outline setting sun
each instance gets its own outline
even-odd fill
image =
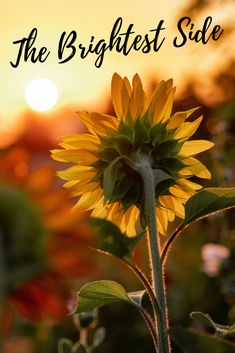
[[[56,103],[58,99],[58,92],[57,88],[53,82],[47,79],[36,79],[32,81],[31,81],[26,88],[25,93],[25,99],[28,105],[32,108],[37,111],[45,111],[50,109],[55,106]]]

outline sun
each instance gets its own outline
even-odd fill
[[[37,111],[45,111],[50,109],[54,107],[57,102],[58,98],[58,90],[55,84],[50,80],[44,78],[40,78],[38,79],[32,80],[27,86],[25,90],[25,99],[28,105],[32,108]]]

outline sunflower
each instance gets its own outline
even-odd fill
[[[140,224],[140,220],[144,220],[144,198],[143,181],[140,175],[131,165],[131,161],[137,161],[140,155],[144,155],[150,161],[153,172],[156,177],[156,215],[159,232],[166,235],[168,223],[173,221],[176,216],[184,219],[184,203],[202,186],[188,179],[193,176],[201,178],[210,179],[210,173],[204,165],[193,157],[199,153],[205,151],[212,147],[214,143],[204,140],[188,140],[196,131],[202,120],[202,115],[192,122],[186,121],[198,108],[172,114],[172,109],[175,90],[172,80],[163,81],[157,86],[150,99],[148,99],[143,89],[141,81],[137,74],[133,77],[132,86],[127,78],[122,79],[116,72],[112,79],[111,92],[113,106],[116,116],[96,113],[80,112],[79,117],[88,129],[88,133],[65,136],[60,144],[62,148],[52,151],[52,157],[57,161],[74,163],[74,165],[65,170],[58,173],[61,178],[67,180],[64,186],[70,189],[74,196],[80,196],[75,207],[91,212],[91,216],[105,218],[115,223],[124,232],[129,236],[134,236],[138,231]]]

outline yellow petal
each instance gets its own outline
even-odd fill
[[[100,189],[94,191],[85,193],[83,194],[75,206],[75,208],[78,208],[84,210],[89,210],[95,208],[96,204],[100,199],[102,195],[103,191]]]
[[[87,112],[79,112],[79,117],[82,122],[87,128],[90,133],[94,135],[107,133],[106,132],[107,128],[113,129],[117,129],[119,122],[118,124],[118,119],[109,115],[96,113],[94,112],[89,113]]]
[[[127,236],[132,237],[136,236],[136,224],[137,220],[136,217],[136,212],[134,206],[130,207],[124,215],[125,219],[126,226],[125,231],[127,235]]]
[[[173,222],[175,218],[175,214],[171,211],[168,209],[167,210],[165,209],[167,211],[167,215],[169,216],[167,216],[169,221],[172,222]]]
[[[115,203],[106,205],[107,207],[108,212],[107,217],[108,220],[113,222],[114,223],[119,227],[120,227],[121,223],[122,222],[124,218],[123,217],[123,210],[122,206],[119,202],[115,202]]]
[[[100,131],[102,132],[106,132],[106,128],[110,128],[115,130],[118,128],[119,124],[119,122],[117,118],[106,114],[102,114],[94,112],[90,113],[90,118],[96,131],[99,133]]]
[[[130,104],[129,109],[132,120],[136,120],[139,116],[140,117],[144,108],[144,94],[141,81],[138,75],[136,74],[133,79],[133,88],[132,93],[130,99]]]
[[[172,110],[174,98],[174,96],[176,88],[174,86],[170,91],[168,95],[168,97],[164,107],[159,118],[159,121],[163,122],[161,123],[165,122],[170,119],[170,117]]]
[[[199,117],[199,118],[192,122],[187,122],[183,124],[177,129],[174,135],[174,138],[177,139],[182,139],[186,138],[189,139],[195,132],[198,128],[203,118],[203,116]]]
[[[180,199],[184,202],[188,200],[192,195],[192,193],[188,192],[187,192],[178,186],[176,185],[169,187],[169,189],[170,193],[174,196],[178,197]]]
[[[180,151],[179,155],[187,157],[192,156],[207,150],[214,146],[214,143],[211,142],[206,140],[194,140],[190,141],[186,141],[183,145]]]
[[[91,151],[95,151],[97,150],[100,143],[98,137],[94,135],[83,133],[85,134],[76,134],[63,137],[62,143],[58,144],[62,147],[67,148],[80,148],[84,149],[84,147],[89,150]]]
[[[104,207],[95,207],[91,213],[91,217],[102,218],[106,218],[107,216],[107,209]]]
[[[180,185],[185,186],[187,190],[188,187],[191,190],[199,190],[203,187],[202,186],[198,184],[183,178],[181,179],[177,179],[177,184]]]
[[[123,82],[121,96],[122,103],[123,115],[124,120],[127,115],[129,110],[129,105],[130,97],[128,91],[128,90],[125,84]]]
[[[201,162],[194,158],[187,158],[189,159],[184,159],[182,162],[187,165],[189,166],[180,170],[180,174],[183,175],[189,176],[190,175],[194,175],[201,178],[207,179],[211,179],[211,174],[209,171]]]
[[[156,109],[156,106],[159,106],[161,111],[164,104],[166,97],[168,86],[166,81],[162,81],[156,88],[150,100],[150,102],[148,110],[148,114],[153,120],[154,113]]]
[[[129,96],[130,98],[131,94],[132,90],[131,85],[128,79],[126,78],[128,77],[124,77],[123,82],[123,83],[125,86],[127,90]]]
[[[161,234],[166,235],[167,233],[168,221],[168,217],[167,210],[165,213],[165,210],[163,208],[157,207],[156,212],[157,221],[158,229]]]
[[[187,111],[178,112],[173,115],[170,119],[167,125],[167,129],[174,129],[180,127],[185,120],[193,113],[201,107],[197,107],[192,109],[191,109]]]
[[[161,195],[159,198],[160,203],[166,208],[171,210],[171,211],[175,213],[175,215],[181,218],[184,218],[185,214],[184,207],[177,197],[176,199],[176,197],[169,195]]]
[[[98,158],[92,153],[84,149],[66,149],[62,150],[53,150],[52,153],[52,158],[58,161],[63,162],[71,162],[80,163],[86,165],[88,165],[94,163]]]
[[[171,88],[172,86],[173,81],[171,79],[160,84],[155,91],[151,99],[149,109],[149,115],[153,117],[153,121],[155,124],[159,122],[163,119],[164,115],[164,113],[168,114],[167,118],[170,116],[169,111],[171,110],[173,102],[174,89]]]
[[[99,189],[99,183],[97,182],[92,182],[91,183],[90,178],[86,178],[77,182],[77,183],[70,187],[70,190],[73,196],[77,196],[87,192],[95,191],[95,190]]]
[[[63,171],[61,171],[57,172],[57,175],[61,178],[65,180],[79,180],[88,176],[89,176],[91,180],[96,174],[95,169],[94,171],[93,167],[87,166],[83,166],[75,165]]]
[[[116,73],[115,73],[112,78],[111,89],[112,103],[116,114],[119,119],[122,119],[123,117],[122,97],[122,91],[123,81],[121,77]]]

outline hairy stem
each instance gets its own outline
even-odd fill
[[[142,167],[141,172],[144,184],[145,200],[145,214],[148,227],[149,247],[149,253],[152,275],[153,289],[160,307],[160,319],[157,324],[158,328],[158,349],[159,353],[170,353],[170,345],[168,333],[168,328],[167,307],[165,289],[163,268],[160,253],[160,245],[158,236],[157,231],[156,214],[155,203],[155,188],[154,177],[150,163],[148,159],[141,162]]]
[[[146,289],[153,307],[155,321],[160,320],[161,313],[159,305],[156,297],[150,284],[148,280],[141,270],[139,269],[137,265],[133,265],[135,266],[131,266],[131,268],[137,276],[142,283],[143,285]]]
[[[158,338],[156,330],[153,322],[151,317],[150,316],[146,311],[144,308],[138,306],[138,308],[140,312],[145,320],[149,329],[153,339],[156,352],[159,353],[158,350]]]
[[[155,195],[155,183],[153,171],[151,165],[151,160],[147,154],[137,153],[132,160],[129,156],[124,159],[126,163],[140,174],[143,180],[145,203],[145,216],[148,228],[148,240],[149,244],[148,248],[152,279],[153,292],[159,306],[160,310],[156,325],[156,329],[158,333],[158,353],[170,353],[170,343],[168,331],[168,316],[166,298],[164,279],[164,275],[163,264],[161,260],[160,248],[160,244],[157,232],[156,214]]]
[[[170,247],[175,239],[182,230],[184,228],[184,224],[182,223],[170,237],[166,243],[163,249],[161,256],[161,261],[163,265],[164,265],[166,258],[168,252]]]

